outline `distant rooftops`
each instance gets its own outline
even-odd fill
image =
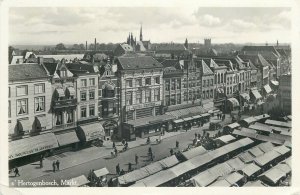
[[[131,70],[138,69],[148,69],[159,68],[163,68],[163,65],[153,58],[154,57],[148,56],[130,55],[126,55],[118,58],[117,61],[121,67],[121,69],[133,69]]]

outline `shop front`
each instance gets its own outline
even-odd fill
[[[59,147],[56,151],[56,153],[61,153],[65,151],[76,150],[78,149],[79,143],[80,141],[76,133],[75,129],[71,129],[67,130],[58,132],[55,132],[55,135],[59,145]]]
[[[102,126],[103,126],[105,133],[105,140],[108,140],[113,139],[113,136],[117,135],[118,131],[117,133],[118,129],[118,122],[117,122],[114,120],[108,120],[104,122],[103,122]]]
[[[133,140],[137,137],[144,138],[162,134],[163,133],[169,129],[169,125],[170,121],[175,118],[173,116],[165,115],[156,115],[158,116],[154,116],[142,118],[125,122],[123,126],[123,137],[124,137],[128,140]]]
[[[84,146],[90,146],[91,144],[100,145],[103,141],[105,134],[103,126],[98,122],[94,122],[94,123],[83,124],[79,125],[78,130],[77,128],[77,133],[80,141],[83,145]]]
[[[17,166],[21,163],[35,159],[39,159],[41,155],[46,156],[51,155],[54,149],[59,147],[56,137],[53,133],[45,133],[36,136],[32,136],[27,138],[20,139],[12,141],[9,142],[9,158],[10,166]]]
[[[240,107],[238,100],[235,98],[231,98],[227,99],[228,104],[227,102],[227,111],[231,112],[234,111],[239,110],[239,105]]]

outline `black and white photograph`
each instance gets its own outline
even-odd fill
[[[58,187],[82,187],[91,188],[112,187],[288,187],[294,187],[292,165],[292,135],[297,129],[292,131],[292,120],[296,120],[292,112],[292,78],[293,48],[292,7],[288,5],[278,6],[247,4],[224,6],[201,6],[200,2],[191,4],[187,1],[176,6],[171,4],[152,6],[135,5],[93,6],[57,6],[49,4],[42,6],[8,6],[7,11],[7,52],[3,55],[7,73],[7,93],[1,101],[8,105],[8,116],[3,112],[3,135],[8,141],[2,144],[7,145],[7,175],[9,188]]]

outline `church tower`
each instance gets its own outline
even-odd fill
[[[184,45],[187,50],[188,48],[188,42],[187,37],[184,44]]]
[[[140,32],[140,41],[143,41],[142,29],[142,25],[141,23]]]

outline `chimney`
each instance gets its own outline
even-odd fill
[[[88,49],[87,42],[86,40],[86,51]]]
[[[43,57],[38,57],[37,61],[39,65],[43,64]]]
[[[95,37],[95,52],[97,47],[96,44],[97,42]]]
[[[277,48],[279,45],[279,43],[277,39]]]

